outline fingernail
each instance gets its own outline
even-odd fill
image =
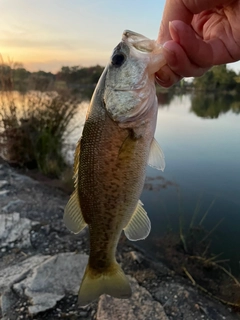
[[[176,55],[175,54],[171,47],[171,43],[170,45],[168,41],[163,44],[163,48],[169,53],[172,55]]]

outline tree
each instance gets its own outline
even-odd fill
[[[226,66],[227,65],[222,65],[218,66],[215,66],[201,77],[197,78],[194,79],[193,83],[195,88],[201,90],[209,91],[224,90],[232,90],[237,89],[238,85],[237,81],[236,80],[236,74],[233,70],[229,70]]]

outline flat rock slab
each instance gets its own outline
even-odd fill
[[[30,231],[32,227],[33,226],[38,224],[38,222],[32,221],[29,219],[25,218],[21,218],[19,213],[15,212],[14,213],[8,214],[0,214],[0,247],[5,247],[11,244],[11,243],[15,243],[16,247],[22,248],[23,247],[28,247],[31,245],[30,242]]]
[[[168,320],[168,319],[161,304],[153,299],[150,293],[144,288],[138,285],[137,281],[133,278],[129,278],[133,293],[131,299],[119,299],[113,298],[107,295],[102,295],[99,300],[98,307],[97,316],[97,320],[106,320],[110,319],[115,320],[121,320],[125,319],[130,320]]]
[[[33,315],[44,311],[54,307],[56,303],[64,297],[66,293],[70,294],[77,295],[88,259],[88,256],[84,254],[66,253],[62,253],[48,258],[40,264],[34,267],[25,279],[14,284],[13,288],[16,293],[21,296],[25,295],[30,298],[33,306],[29,306],[29,313]]]
[[[36,267],[42,263],[46,260],[51,258],[51,256],[37,255],[32,257],[31,257],[17,264],[10,266],[5,267],[4,269],[0,270],[0,294],[1,294],[15,283],[19,282],[26,278],[29,273]]]

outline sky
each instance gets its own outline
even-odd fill
[[[55,72],[61,69],[62,66],[71,66],[75,65],[84,66],[90,66],[98,64],[104,66],[108,61],[113,49],[120,41],[123,30],[128,29],[141,33],[152,39],[156,39],[157,37],[165,1],[163,0],[150,0],[146,1],[138,0],[122,0],[120,1],[108,0],[0,0],[0,53],[5,61],[9,59],[15,62],[23,63],[24,67],[31,71],[36,71],[41,70]],[[230,65],[236,71],[240,71],[240,63]]]

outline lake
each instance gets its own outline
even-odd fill
[[[141,199],[152,223],[152,230],[147,240],[136,242],[137,245],[147,250],[153,255],[157,256],[159,248],[158,240],[168,232],[179,234],[180,220],[183,230],[183,234],[187,235],[190,224],[197,226],[207,211],[206,217],[202,223],[202,227],[210,233],[207,239],[211,240],[211,249],[214,254],[222,253],[221,259],[230,259],[229,264],[234,274],[240,274],[240,101],[231,96],[207,96],[203,93],[197,96],[191,95],[175,96],[169,101],[163,94],[159,100],[164,102],[159,105],[157,127],[155,136],[165,154],[166,166],[164,172],[148,167],[145,187],[142,194]],[[87,104],[83,104],[75,123],[83,125]],[[68,142],[75,144],[81,133],[79,129],[70,136]],[[69,156],[71,160],[73,151],[69,149]]]

